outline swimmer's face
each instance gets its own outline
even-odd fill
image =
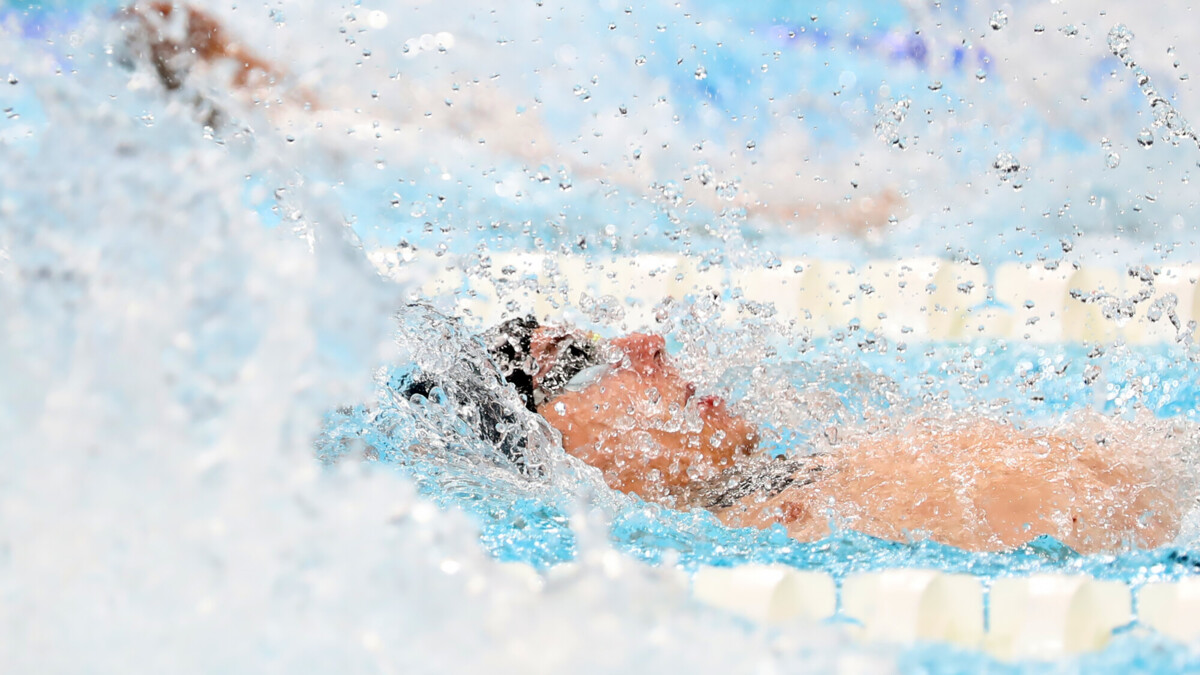
[[[758,439],[750,424],[729,412],[724,401],[713,395],[694,400],[695,386],[683,378],[666,353],[663,337],[639,333],[604,342],[580,332],[543,326],[532,337],[531,354],[537,367],[534,386],[542,386],[545,380],[562,379],[558,361],[569,358],[572,341],[590,341],[587,349],[595,351],[597,364],[578,372],[564,387],[551,380],[554,392],[538,405],[538,412],[562,433],[565,450],[603,471],[607,482],[612,488],[637,493],[647,499],[668,499],[670,492],[694,479],[709,478],[732,463],[736,456],[750,453]]]

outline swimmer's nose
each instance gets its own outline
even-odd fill
[[[620,338],[614,339],[611,343],[624,351],[628,357],[632,366],[636,371],[644,373],[651,373],[663,366],[663,359],[665,355],[665,339],[658,335],[636,333]]]

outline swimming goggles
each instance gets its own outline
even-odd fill
[[[545,358],[553,364],[540,378],[534,378],[542,366],[534,361],[531,354],[532,336],[541,326],[533,316],[509,319],[486,332],[483,338],[490,353],[504,378],[513,384],[529,409],[536,412],[537,407],[566,391],[582,391],[604,377],[612,368],[604,343],[598,334],[566,330],[554,337]]]

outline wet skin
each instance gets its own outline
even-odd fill
[[[815,483],[787,489],[770,499],[754,494],[716,513],[725,524],[765,528],[779,523],[796,539],[808,541],[828,535],[831,520],[873,536],[896,541],[927,538],[968,550],[1002,550],[1018,546],[1040,535],[1051,535],[1080,552],[1112,551],[1130,545],[1146,548],[1167,544],[1178,532],[1182,514],[1175,488],[1142,456],[1129,449],[1137,440],[1122,437],[1118,426],[1107,430],[1111,440],[1104,443],[1039,431],[1019,431],[1006,424],[981,419],[948,423],[922,420],[898,431],[847,444],[818,461],[823,465]],[[715,397],[694,398],[695,389],[673,365],[660,336],[636,334],[610,341],[616,355],[613,369],[580,391],[564,391],[537,409],[562,435],[565,450],[601,470],[610,487],[677,508],[689,508],[684,497],[688,484],[711,477],[754,453],[758,437],[749,422],[729,412],[725,402]],[[554,339],[563,332],[541,329],[530,345],[540,378],[551,368]]]
[[[580,391],[565,391],[537,409],[562,435],[565,450],[603,471],[607,484],[616,489],[673,504],[672,497],[693,480],[712,477],[732,465],[736,458],[748,456],[757,444],[757,434],[750,424],[729,412],[723,399],[711,396],[694,399],[695,387],[684,379],[666,354],[664,340],[657,335],[633,334],[608,343],[617,350],[612,369],[597,382]],[[535,383],[554,365],[548,357],[554,334],[542,328],[531,342],[532,357],[539,367]]]

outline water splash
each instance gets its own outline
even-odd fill
[[[1162,95],[1154,85],[1148,72],[1135,61],[1129,50],[1135,35],[1125,24],[1118,24],[1109,31],[1107,38],[1108,49],[1133,73],[1135,82],[1150,105],[1154,118],[1154,127],[1162,129],[1167,139],[1176,144],[1183,139],[1189,139],[1200,147],[1200,139],[1189,123],[1168,99]],[[1138,137],[1138,143],[1144,147],[1153,144],[1153,134],[1148,130],[1143,130]]]
[[[845,105],[822,89],[825,32],[810,33],[748,89],[741,65],[714,61],[701,81],[631,31],[625,60],[649,72],[623,92],[605,88],[623,72],[570,73],[544,83],[549,120],[508,135],[469,124],[470,138],[458,133],[463,109],[511,110],[517,124],[537,116],[534,96],[491,89],[473,103],[443,80],[521,82],[539,54],[489,59],[483,47],[545,19],[531,6],[438,40],[449,14],[413,20],[399,5],[380,4],[391,21],[359,21],[362,11],[295,8],[243,18],[246,35],[265,25],[263,48],[306,42],[352,46],[353,59],[328,59],[317,50],[291,49],[299,85],[320,74],[352,115],[325,109],[306,119],[196,85],[206,99],[162,98],[142,64],[131,74],[100,57],[113,43],[92,23],[68,41],[71,58],[7,31],[0,40],[0,63],[13,64],[3,99],[0,162],[21,169],[0,174],[0,371],[0,434],[7,448],[0,516],[11,526],[0,546],[4,662],[32,671],[48,653],[65,670],[127,671],[147,664],[221,671],[381,669],[419,657],[457,671],[493,666],[502,670],[743,669],[756,657],[766,668],[829,670],[843,645],[827,630],[777,642],[693,607],[657,573],[613,554],[609,542],[646,560],[728,562],[754,558],[847,571],[879,565],[926,565],[994,575],[1036,570],[1078,571],[1140,580],[1192,573],[1185,551],[1134,552],[1117,558],[1076,556],[1044,541],[1009,554],[975,556],[925,542],[895,545],[846,532],[803,546],[774,531],[728,531],[704,513],[670,513],[602,491],[595,475],[553,453],[553,439],[525,430],[550,478],[533,482],[506,466],[500,448],[481,443],[442,398],[390,399],[392,370],[370,377],[380,362],[448,373],[479,356],[470,332],[451,321],[402,313],[398,351],[392,322],[406,292],[372,277],[357,246],[405,244],[452,257],[479,236],[496,250],[515,239],[549,251],[588,239],[594,251],[631,245],[701,251],[714,269],[732,258],[773,262],[795,250],[860,256],[864,243],[837,244],[793,232],[776,238],[755,219],[791,217],[836,185],[886,185],[899,167],[869,149],[880,144],[870,114],[874,93]],[[885,340],[852,324],[826,341],[796,334],[759,306],[743,329],[722,333],[710,321],[738,300],[720,291],[663,307],[663,323],[693,380],[728,393],[771,433],[773,451],[837,443],[885,414],[962,408],[1004,398],[998,413],[1033,420],[1091,401],[1118,414],[1144,405],[1163,415],[1195,416],[1195,380],[1176,352],[1074,351],[999,345],[936,345],[907,361]],[[908,124],[923,123],[922,142],[943,154],[900,167],[929,170],[929,203],[952,211],[971,204],[976,194],[945,176],[987,174],[990,135],[952,113],[926,114],[982,67],[978,49],[935,73],[945,87],[930,89],[931,69],[960,57],[921,60],[944,43],[904,40],[898,55],[915,87]],[[654,179],[603,182],[594,167],[624,166],[619,132],[598,122],[601,104],[651,130],[637,162],[658,166]],[[576,556],[579,571],[541,580],[542,591],[508,580],[476,543],[479,527],[488,553],[547,564]],[[697,143],[711,117],[687,112],[690,86],[726,115],[767,128]],[[665,7],[648,7],[654,40],[704,41]],[[785,88],[769,73],[805,71],[814,84],[771,107],[744,93]],[[865,156],[801,173],[802,183],[762,188],[846,142]],[[567,164],[504,143],[508,137],[580,148]],[[528,181],[512,191],[470,172],[482,144],[487,166]],[[674,180],[685,186],[642,208],[641,188]],[[318,433],[335,466],[324,473],[306,461]],[[1056,176],[1053,154],[1030,148],[1020,157]],[[846,66],[866,83],[881,51]],[[755,137],[754,160],[740,165],[724,159]],[[589,215],[599,212],[621,229],[597,237]],[[932,235],[900,233],[887,245],[928,244]],[[412,32],[416,47],[377,30],[399,25]],[[416,65],[394,80],[389,53]],[[907,91],[904,78],[890,77],[886,102]],[[216,106],[228,116],[220,130],[202,124]],[[431,273],[400,258],[401,277]],[[586,31],[560,23],[563,44]],[[965,149],[963,161],[938,168],[955,148]],[[415,493],[413,484],[449,509],[435,509]],[[1037,202],[1005,201],[1007,214]],[[679,167],[704,166],[690,182]]]

